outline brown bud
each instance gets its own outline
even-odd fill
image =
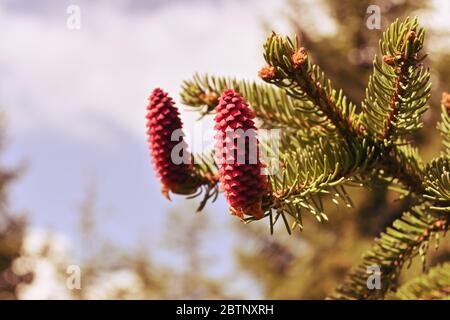
[[[367,130],[363,124],[361,123],[359,124],[358,125],[358,130],[360,133],[365,135],[366,133],[367,135]]]
[[[441,228],[446,225],[444,224],[447,223],[443,220],[437,220],[435,224],[436,228]]]
[[[276,71],[274,67],[269,65],[265,66],[258,72],[259,77],[264,80],[271,80],[276,78]]]
[[[303,47],[301,47],[297,52],[293,53],[291,58],[295,68],[297,68],[304,64],[307,58],[307,56],[306,49]]]
[[[202,93],[200,94],[200,98],[205,104],[209,106],[212,105],[216,105],[218,98],[218,97],[215,93],[211,92],[212,93]]]
[[[395,64],[395,58],[389,55],[384,55],[383,57],[383,61],[387,64],[391,66],[394,66]]]
[[[449,113],[450,111],[450,94],[446,92],[443,92],[442,95],[441,104],[446,108]]]
[[[416,36],[416,32],[412,31],[409,31],[406,35],[406,39],[409,40],[413,40],[415,39],[417,35]]]

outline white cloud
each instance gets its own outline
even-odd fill
[[[215,5],[208,2],[200,2],[193,5],[188,2],[168,4],[154,12],[148,11],[141,14],[132,14],[108,2],[93,5],[86,3],[81,6],[81,31],[69,31],[65,25],[66,13],[61,11],[61,19],[56,18],[48,19],[40,15],[22,15],[16,11],[0,11],[0,34],[4,45],[0,53],[0,103],[7,108],[13,133],[26,133],[48,127],[62,133],[88,140],[107,142],[111,139],[111,124],[136,135],[143,135],[146,98],[153,87],[160,86],[168,90],[177,98],[181,80],[188,78],[196,71],[253,78],[262,62],[261,46],[265,36],[261,30],[260,18],[278,6],[275,1],[264,1],[264,7],[258,0],[244,2],[230,1]],[[198,116],[184,113],[185,121],[190,122]]]

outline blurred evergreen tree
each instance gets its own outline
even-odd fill
[[[33,272],[21,272],[14,267],[14,263],[22,256],[22,246],[25,234],[26,223],[25,219],[12,212],[8,203],[8,194],[10,185],[14,182],[18,174],[18,170],[0,167],[0,300],[11,299],[18,299],[17,290],[20,285],[31,282],[33,277]],[[3,151],[4,133],[3,129],[4,123],[2,114],[0,114],[0,152]]]

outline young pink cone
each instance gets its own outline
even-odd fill
[[[179,112],[175,106],[173,100],[161,88],[155,88],[149,98],[149,103],[147,107],[148,112],[146,116],[147,120],[147,131],[149,147],[150,148],[153,165],[162,184],[162,193],[169,199],[169,191],[181,194],[190,194],[194,192],[196,188],[192,178],[192,166],[190,161],[183,161],[183,163],[175,164],[172,158],[172,151],[175,146],[179,149],[183,149],[183,158],[186,160],[191,160],[191,155],[186,151],[187,145],[181,135],[174,141],[171,140],[173,131],[182,129],[182,123],[179,116]]]
[[[231,213],[243,219],[245,214],[252,216],[256,219],[262,218],[264,214],[261,206],[263,196],[267,193],[268,187],[267,177],[261,174],[261,169],[265,166],[260,162],[259,151],[259,143],[256,136],[257,130],[253,122],[254,114],[240,94],[231,90],[225,90],[219,99],[218,104],[216,108],[217,114],[215,118],[215,131],[217,129],[215,151],[216,161],[219,167],[219,174],[220,180],[224,194],[230,206]],[[242,133],[246,133],[250,138],[246,141],[241,139]]]

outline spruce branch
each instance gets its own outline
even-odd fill
[[[400,287],[396,293],[388,296],[389,299],[412,300],[439,300],[441,299],[450,300],[450,263],[447,262],[432,268],[424,275],[419,276],[411,280]]]
[[[300,213],[303,208],[314,214],[319,221],[328,220],[320,205],[323,196],[331,194],[334,203],[343,202],[348,205],[352,202],[344,188],[344,184],[356,185],[360,186],[359,178],[351,176],[359,166],[354,162],[363,161],[374,151],[362,150],[347,152],[348,148],[341,147],[335,137],[323,138],[327,133],[320,121],[311,111],[312,105],[309,101],[294,99],[280,90],[264,84],[258,86],[254,83],[225,78],[203,77],[196,75],[193,80],[184,82],[183,89],[181,94],[184,104],[194,108],[201,108],[200,114],[210,113],[210,109],[203,99],[205,95],[214,96],[225,88],[234,88],[245,96],[257,116],[262,122],[261,128],[282,128],[285,133],[280,147],[281,163],[285,164],[280,176],[270,177],[273,192],[270,198],[265,199],[263,206],[265,217],[271,217],[273,209],[277,215],[270,220],[271,228],[277,221],[282,220],[286,223],[291,217],[295,221],[288,228],[289,233],[296,226],[302,227]],[[244,221],[253,221],[254,217],[248,217]],[[361,147],[369,149],[368,145],[362,143]]]
[[[217,96],[226,88],[233,88],[247,98],[256,114],[263,122],[262,127],[280,127],[294,129],[294,134],[289,133],[288,143],[293,143],[305,151],[296,153],[295,158],[291,154],[287,156],[298,161],[288,161],[291,165],[295,166],[309,158],[318,163],[326,163],[330,167],[346,167],[337,163],[346,157],[333,157],[319,148],[303,148],[307,146],[320,146],[320,137],[328,137],[331,146],[336,141],[335,149],[349,151],[350,157],[359,161],[351,164],[355,173],[365,169],[366,173],[379,175],[386,179],[394,179],[415,195],[423,192],[421,160],[415,149],[409,146],[397,145],[386,148],[375,141],[364,126],[360,115],[356,115],[354,105],[346,99],[342,92],[334,90],[317,65],[310,64],[306,50],[288,38],[272,34],[264,46],[265,50],[264,54],[268,65],[259,72],[264,81],[278,85],[283,90],[278,90],[268,86],[232,79],[194,76],[193,81],[185,81],[181,95],[184,103],[192,107],[200,107],[202,116],[210,112]],[[312,193],[319,193],[326,189],[326,184],[335,182],[326,180],[328,175],[324,174],[308,188],[306,183],[302,184],[303,194],[307,190]],[[291,178],[287,189],[291,195],[293,190],[297,190],[293,182],[300,181],[301,172]],[[412,43],[415,50],[419,48],[416,39],[423,40],[423,32],[420,28]],[[411,52],[411,42],[399,43],[399,48],[404,48],[405,52]],[[413,32],[418,27],[415,21],[408,35],[412,37]],[[274,183],[273,188],[279,194],[283,194],[283,190],[277,190],[280,184]],[[352,176],[348,174],[334,176],[338,179]],[[339,136],[345,140],[346,146],[339,142]],[[414,52],[410,54],[414,59],[419,60]],[[318,169],[311,166],[305,166],[313,171]],[[410,85],[398,82],[398,86]],[[333,159],[334,163],[328,163],[329,159]],[[397,62],[389,60],[390,65]],[[324,188],[317,188],[318,184]],[[282,154],[288,149],[284,148]],[[398,93],[397,98],[402,98]],[[277,181],[276,177],[271,181]]]
[[[450,213],[450,159],[444,156],[438,158],[433,160],[427,167],[425,179],[425,185],[426,193],[424,194],[424,198],[430,199],[434,202],[430,207],[430,209]]]
[[[197,181],[198,181],[198,186],[197,193],[188,197],[190,199],[197,197],[203,194],[203,198],[200,203],[196,211],[201,211],[205,206],[210,198],[212,202],[215,202],[218,196],[219,192],[219,185],[218,187],[219,178],[217,172],[217,166],[213,158],[213,153],[205,154],[193,155],[194,161],[193,171]]]
[[[370,160],[375,158],[369,155],[374,151],[368,146],[364,146],[356,151],[345,146],[321,138],[313,145],[303,146],[292,136],[290,140],[281,149],[287,151],[281,155],[281,164],[282,170],[277,174],[270,177],[273,192],[270,207],[280,213],[285,213],[294,219],[294,226],[302,227],[300,211],[305,210],[314,215],[319,222],[328,220],[323,207],[323,197],[330,197],[335,204],[343,203],[348,207],[352,207],[352,202],[345,188],[347,186],[362,186],[367,183],[363,175],[366,168],[371,166]]]
[[[439,214],[443,211],[449,211],[450,198],[448,192],[450,186],[449,179],[450,164],[448,159],[442,156],[434,160],[423,169],[423,164],[417,161],[418,157],[414,155],[417,151],[408,145],[397,146],[393,149],[402,151],[399,155],[408,156],[408,159],[399,159],[398,162],[409,163],[399,175],[405,174],[403,181],[411,182],[412,193],[416,198],[417,205],[393,222],[375,242],[374,246],[364,255],[363,260],[357,267],[353,269],[348,278],[331,297],[335,299],[383,299],[385,294],[395,289],[397,285],[397,280],[403,266],[417,255],[421,256],[424,263],[430,240],[434,238],[438,239],[440,234],[448,229],[450,221],[448,214]],[[381,290],[370,290],[366,283],[368,277],[366,269],[371,266],[377,266],[381,267],[382,286]],[[412,172],[420,172],[421,178],[415,177],[409,173]],[[423,184],[420,179],[424,179]]]
[[[416,197],[420,197],[425,190],[423,183],[423,162],[417,148],[415,148],[410,145],[402,145],[390,146],[385,148],[376,143],[374,146],[380,156],[380,158],[377,165],[379,177],[387,179],[392,179],[398,181],[403,187],[403,188]]]
[[[262,123],[260,128],[281,128],[297,135],[304,136],[306,141],[314,137],[327,135],[327,133],[333,129],[329,126],[322,126],[322,119],[314,114],[311,110],[313,106],[310,101],[303,99],[294,99],[281,90],[265,84],[256,84],[255,82],[223,77],[216,77],[205,75],[201,76],[197,74],[190,80],[184,81],[182,86],[181,97],[183,104],[197,111],[203,116],[212,113],[217,103],[218,97],[227,89],[231,89],[241,94],[246,99],[253,109],[256,116]]]
[[[338,136],[342,137],[349,147],[354,147],[356,153],[363,143],[375,148],[374,156],[381,160],[375,165],[379,172],[392,178],[398,179],[404,186],[412,191],[423,191],[421,184],[422,179],[420,171],[416,170],[416,166],[411,165],[410,152],[405,149],[393,147],[386,148],[375,140],[368,132],[365,125],[361,118],[364,114],[357,115],[353,104],[348,102],[342,91],[337,91],[332,88],[331,83],[320,70],[318,66],[310,63],[306,50],[298,45],[297,41],[293,41],[288,37],[282,37],[273,33],[264,44],[264,54],[267,64],[275,68],[277,77],[263,80],[276,85],[284,90],[294,98],[303,99],[309,99],[314,105],[313,112],[322,119],[324,123],[337,129]]]
[[[254,111],[263,128],[282,128],[284,132],[280,148],[281,170],[263,179],[259,177],[262,161],[253,166],[220,165],[220,170],[204,163],[189,169],[189,174],[200,177],[201,185],[205,186],[206,196],[201,206],[210,198],[218,196],[217,177],[219,177],[232,211],[245,221],[257,220],[264,216],[269,219],[272,232],[275,222],[282,220],[289,232],[297,227],[302,228],[302,211],[308,211],[320,221],[328,220],[324,211],[323,198],[330,197],[334,203],[341,201],[351,207],[351,200],[346,191],[347,186],[360,186],[368,184],[371,178],[382,178],[403,195],[410,195],[413,203],[410,209],[397,219],[376,239],[375,243],[332,297],[339,299],[380,299],[396,288],[401,269],[416,256],[421,256],[424,262],[430,242],[448,229],[450,206],[450,165],[449,154],[450,118],[449,114],[450,96],[443,95],[442,120],[439,127],[448,151],[425,166],[418,152],[409,139],[410,135],[422,126],[421,116],[426,110],[430,94],[429,71],[421,65],[425,55],[420,55],[424,40],[424,30],[418,26],[417,19],[394,22],[383,35],[380,45],[382,60],[375,58],[373,75],[370,77],[366,97],[362,104],[363,113],[357,114],[355,105],[346,98],[342,90],[335,90],[318,66],[313,64],[305,48],[299,46],[298,41],[272,34],[264,45],[264,55],[267,65],[260,70],[259,75],[264,81],[275,86],[231,79],[195,75],[193,79],[184,82],[181,96],[184,103],[206,116],[216,107],[216,129],[221,134],[238,127],[257,130],[252,120]],[[382,289],[372,290],[367,287],[367,269],[373,266],[381,267]],[[223,154],[225,139],[221,135],[218,140],[217,155]],[[185,186],[177,180],[176,190]],[[191,184],[188,192],[193,193]]]
[[[423,179],[423,166],[421,158],[417,150],[410,146],[407,140],[412,133],[422,127],[421,116],[427,109],[427,103],[430,96],[431,86],[429,82],[430,72],[420,64],[427,55],[419,56],[424,40],[425,30],[419,27],[417,19],[411,20],[407,17],[404,22],[395,21],[383,34],[382,40],[380,40],[380,48],[383,59],[382,64],[375,56],[373,75],[370,77],[365,99],[362,103],[362,121],[381,154],[380,169],[401,181],[411,192],[420,196],[424,192]]]
[[[336,291],[330,298],[335,299],[383,299],[386,293],[394,289],[398,283],[398,277],[403,266],[412,260],[415,256],[420,255],[424,262],[427,250],[432,238],[439,239],[439,233],[447,230],[449,223],[447,219],[427,213],[427,205],[421,204],[404,213],[401,218],[394,221],[391,227],[388,227],[375,242],[371,249],[364,255],[363,261],[352,270],[348,278]],[[380,266],[381,274],[381,289],[369,289],[367,283],[369,267]]]
[[[360,126],[360,120],[356,112],[354,104],[347,99],[341,90],[337,91],[332,88],[330,80],[328,80],[318,66],[310,63],[308,55],[303,47],[299,47],[297,37],[294,42],[288,37],[282,37],[272,32],[264,45],[264,56],[268,65],[264,68],[273,67],[276,71],[275,76],[263,78],[266,82],[274,84],[282,89],[289,95],[296,99],[309,100],[313,105],[311,112],[315,113],[318,118],[322,119],[322,125],[326,127],[332,127],[336,129],[343,138],[349,142],[356,136],[361,136],[364,128]]]
[[[422,190],[420,160],[415,149],[401,146],[385,149],[368,135],[353,104],[347,100],[341,91],[337,92],[316,65],[311,65],[305,48],[300,48],[288,38],[272,34],[265,45],[265,58],[269,65],[262,69],[259,74],[265,81],[276,84],[282,90],[267,86],[233,79],[195,76],[193,80],[184,82],[183,89],[181,94],[183,102],[189,106],[200,109],[202,116],[211,111],[216,98],[225,88],[231,88],[241,93],[251,105],[258,118],[262,120],[262,127],[271,128],[282,128],[289,132],[282,147],[283,162],[288,163],[286,171],[290,170],[297,173],[289,176],[272,177],[273,198],[267,202],[267,206],[289,214],[300,226],[299,217],[300,206],[294,210],[291,206],[300,204],[318,217],[323,220],[325,215],[315,203],[320,203],[322,199],[306,198],[322,195],[326,193],[339,194],[328,190],[347,181],[361,181],[363,175],[379,174],[386,179],[395,179],[410,192]],[[323,136],[327,139],[329,150],[323,148]],[[344,138],[345,146],[339,141],[339,137]],[[288,152],[291,148],[296,148],[296,153]],[[331,172],[321,172],[325,169],[332,168]],[[295,203],[289,202],[292,198]]]
[[[430,72],[420,64],[427,55],[419,56],[420,52],[423,46],[425,32],[423,28],[419,28],[417,18],[411,21],[407,18],[404,22],[395,21],[383,34],[380,44],[380,48],[383,58],[381,63],[376,56],[374,62],[373,75],[370,77],[365,99],[362,103],[363,114],[363,122],[371,134],[386,144],[402,142],[412,133],[422,127],[421,116],[427,109],[427,102],[431,93]]]

